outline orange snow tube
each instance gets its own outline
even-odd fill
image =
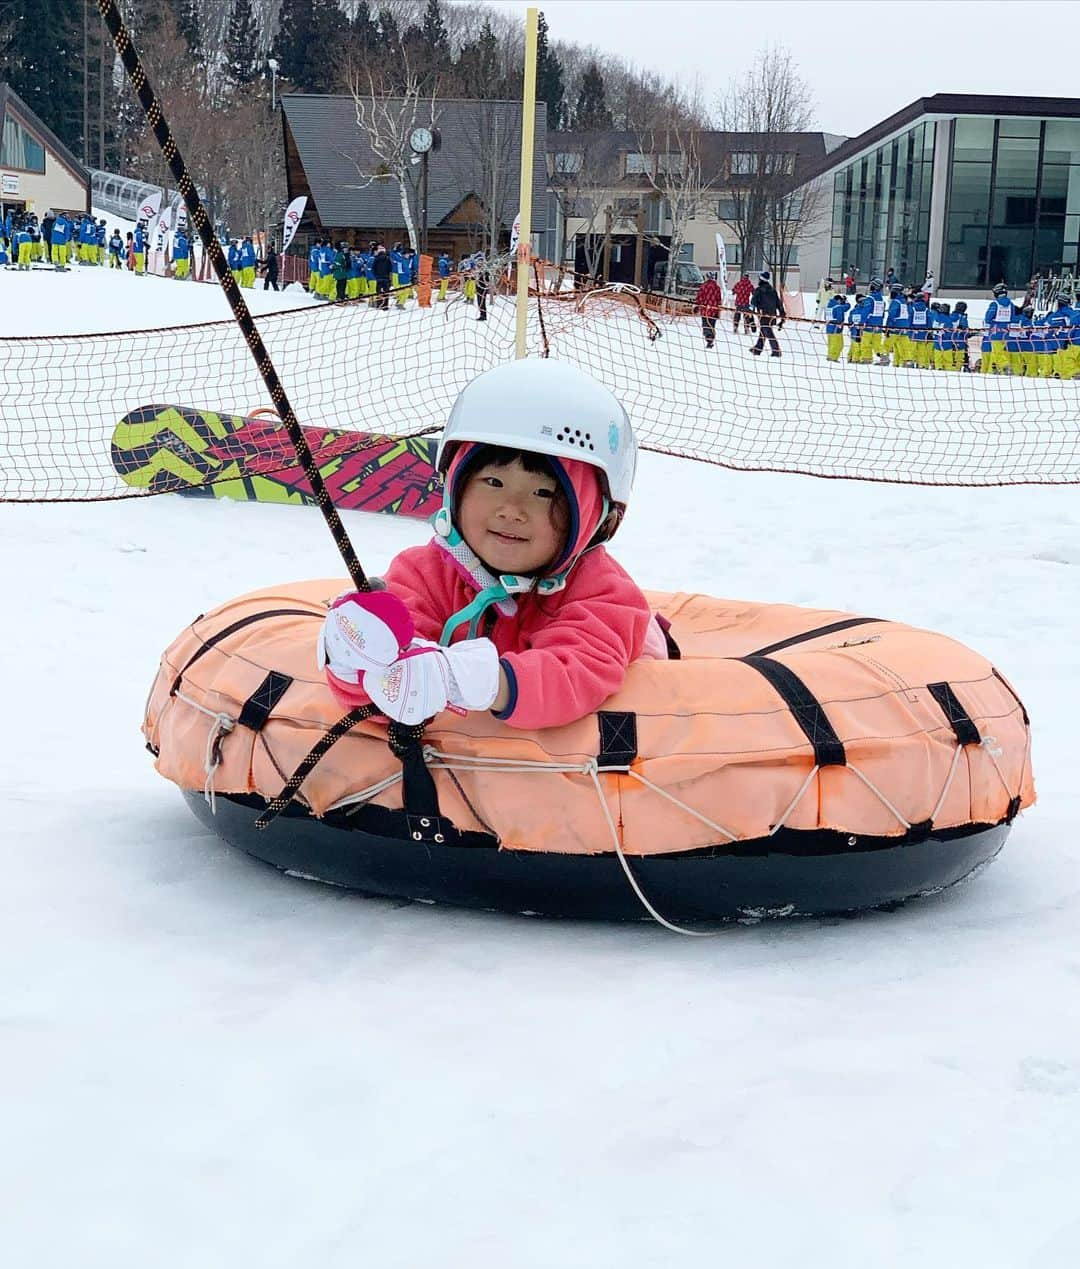
[[[148,703],[143,730],[160,772],[184,790],[194,810],[229,842],[288,871],[373,893],[543,914],[627,918],[645,914],[624,873],[671,919],[847,911],[893,903],[952,884],[997,854],[1018,811],[1034,802],[1028,716],[1008,681],[983,657],[944,635],[873,617],[681,594],[651,594],[650,602],[669,622],[681,659],[634,663],[621,690],[598,712],[570,725],[536,732],[516,730],[486,714],[437,716],[420,741],[391,752],[385,725],[365,721],[347,734],[317,763],[288,811],[260,832],[254,822],[308,752],[342,715],[315,664],[315,641],[328,602],[348,587],[340,580],[299,582],[237,598],[192,623],[165,652]]]

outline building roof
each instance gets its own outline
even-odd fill
[[[79,180],[89,185],[91,174],[66,146],[5,81],[0,83],[0,135],[1,137],[8,109],[38,136],[50,153]]]
[[[799,185],[806,179],[804,173],[824,161],[830,145],[835,145],[838,137],[820,132],[795,132],[771,134],[701,130],[694,133],[700,148],[704,179],[708,182],[726,183],[728,156],[734,152],[754,151],[769,153],[795,153],[794,178]],[[550,132],[547,137],[548,154],[587,152],[594,182],[598,168],[606,168],[606,179],[612,184],[639,185],[648,178],[624,176],[621,160],[622,154],[640,152],[649,138],[636,131]],[[655,149],[659,147],[661,134],[657,132]]]
[[[829,153],[821,163],[802,177],[804,181],[811,180],[847,162],[926,117],[935,118],[958,116],[983,115],[995,117],[1045,117],[1080,118],[1080,99],[1049,97],[1022,97],[999,95],[942,93],[918,99],[858,136],[849,139]]]
[[[327,227],[387,228],[403,224],[398,187],[391,179],[379,179],[365,186],[361,175],[378,171],[380,164],[357,122],[353,97],[344,95],[284,94],[281,99],[287,133],[291,133],[321,223]],[[428,225],[435,228],[473,195],[482,203],[494,169],[503,191],[498,211],[507,227],[518,213],[517,185],[520,162],[521,103],[509,101],[438,100],[436,125],[441,136],[441,148],[430,153],[428,183]],[[543,102],[536,107],[532,218],[534,232],[546,229],[546,111]],[[402,99],[387,99],[391,108]],[[418,127],[428,121],[418,114]],[[290,173],[290,198],[294,194]]]

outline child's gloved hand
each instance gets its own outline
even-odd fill
[[[498,692],[500,677],[498,653],[489,639],[479,637],[447,648],[422,640],[413,640],[411,647],[386,669],[367,671],[363,677],[363,688],[382,714],[408,725],[419,723],[448,708],[460,713],[490,708]]]
[[[449,707],[459,712],[489,709],[498,694],[500,679],[499,654],[489,639],[472,639],[448,648],[414,637],[415,627],[404,603],[388,591],[372,594],[350,593],[337,600],[329,612],[318,640],[319,666],[326,671],[330,687],[341,702],[351,708],[371,701],[385,716],[408,725],[419,723]]]
[[[357,685],[368,670],[387,668],[407,649],[415,633],[414,623],[404,603],[390,591],[369,592],[350,592],[339,597],[330,608],[318,638],[317,653],[319,667],[345,683]]]

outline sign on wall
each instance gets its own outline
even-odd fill
[[[19,176],[15,174],[9,174],[5,173],[0,176],[0,193],[7,195],[19,195]]]

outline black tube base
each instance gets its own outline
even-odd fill
[[[197,818],[233,846],[286,872],[374,895],[549,917],[621,921],[648,919],[613,853],[590,856],[499,850],[494,839],[482,834],[467,834],[468,846],[411,841],[400,814],[369,807],[355,816],[333,815],[317,820],[295,804],[262,832],[253,826],[266,801],[254,796],[217,795],[217,815],[212,814],[201,792],[182,791]],[[889,906],[954,885],[994,858],[1004,844],[1010,825],[1001,823],[898,838],[856,838],[835,832],[782,830],[772,838],[674,855],[627,857],[639,885],[660,914],[677,923],[804,915],[833,915]]]

